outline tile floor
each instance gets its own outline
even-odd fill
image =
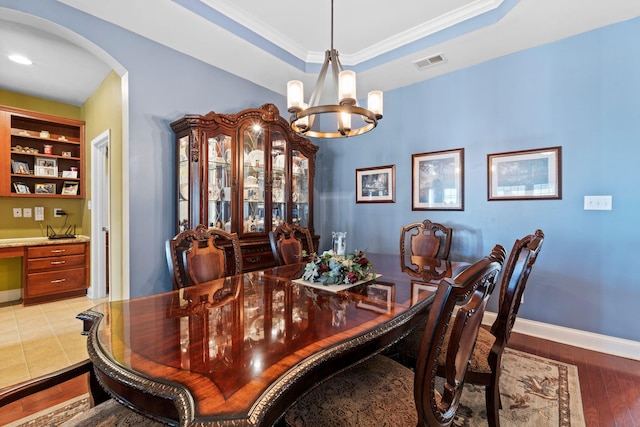
[[[0,308],[0,389],[55,371],[87,358],[86,337],[81,335],[82,322],[74,316],[106,300],[92,300],[86,297],[77,298],[25,307],[19,304],[5,305]]]

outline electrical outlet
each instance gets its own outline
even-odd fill
[[[62,217],[64,214],[64,210],[61,208],[54,208],[54,217]]]
[[[22,217],[22,208],[13,208],[13,216],[14,218],[18,218]]]
[[[31,218],[32,216],[32,208],[23,208],[23,217],[27,218]]]
[[[35,221],[43,221],[44,219],[44,207],[40,206],[36,206],[35,209]]]

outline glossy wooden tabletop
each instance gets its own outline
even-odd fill
[[[380,351],[407,333],[427,312],[433,295],[429,286],[401,271],[398,255],[368,254],[377,273],[383,275],[373,283],[360,285],[343,292],[333,293],[291,282],[302,275],[304,264],[298,264],[235,276],[168,293],[135,299],[101,304],[78,316],[87,322],[89,355],[96,368],[101,385],[130,406],[169,422],[182,424],[241,425],[271,425],[293,401],[312,385],[341,369]]]

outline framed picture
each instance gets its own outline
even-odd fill
[[[412,210],[463,210],[464,185],[464,148],[451,150],[417,154],[412,154]]]
[[[77,195],[78,189],[78,182],[65,181],[62,188],[61,193],[63,195]]]
[[[12,170],[13,174],[26,174],[26,175],[30,174],[28,164],[24,162],[22,162],[11,160]]]
[[[395,203],[395,165],[379,167],[356,169],[356,203]]]
[[[35,193],[42,194],[56,194],[56,184],[54,183],[36,183],[35,186]]]
[[[491,154],[488,155],[488,200],[519,200],[542,199],[561,199],[561,146],[547,148]]]
[[[25,183],[19,182],[14,182],[13,185],[16,193],[22,194],[26,194],[30,193],[30,189],[29,188]]]
[[[43,158],[35,158],[34,174],[38,176],[51,176],[58,177],[57,159]]]
[[[57,159],[43,158],[36,158],[36,166],[44,167],[48,168],[52,168],[57,166]]]
[[[438,285],[434,283],[430,283],[418,281],[411,281],[411,305],[415,304],[420,300],[431,294],[433,294],[437,291]]]
[[[393,310],[393,304],[395,291],[395,287],[393,283],[377,282],[367,286],[367,300],[361,300],[356,303],[356,307],[384,314],[392,314]]]

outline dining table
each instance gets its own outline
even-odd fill
[[[92,393],[113,398],[136,411],[170,425],[272,426],[296,400],[316,384],[330,379],[332,375],[387,349],[410,332],[428,313],[438,283],[404,272],[398,254],[366,253],[376,278],[338,291],[329,286],[301,281],[306,263],[293,264],[240,274],[169,292],[126,300],[105,302],[79,314],[87,340],[87,350],[93,366],[90,385]],[[446,261],[446,272],[439,271],[438,277],[450,277],[460,265]]]

